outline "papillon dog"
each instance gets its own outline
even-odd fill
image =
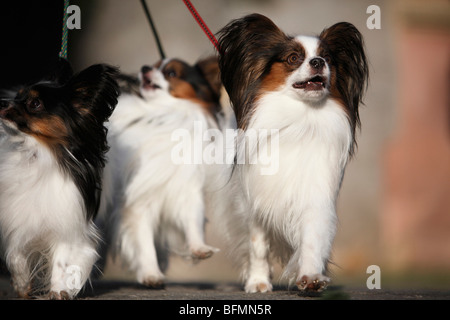
[[[107,133],[104,123],[112,113],[119,93],[117,84],[114,78],[117,73],[116,68],[102,64],[94,65],[74,75],[68,61],[60,59],[58,72],[39,82],[21,87],[17,92],[1,101],[0,116],[0,235],[2,255],[11,274],[13,287],[20,297],[30,297],[45,294],[52,299],[73,299],[86,282],[97,258],[96,248],[99,236],[93,221],[99,206],[105,155],[107,148]]]
[[[151,66],[146,65],[142,67],[137,80],[122,78],[123,90],[116,109],[109,123],[109,141],[111,146],[105,178],[112,187],[106,200],[104,220],[99,219],[99,224],[104,226],[113,258],[117,256],[135,274],[138,282],[148,287],[157,288],[164,286],[165,272],[170,254],[175,253],[195,260],[208,258],[218,250],[206,244],[204,238],[205,211],[210,179],[213,175],[212,171],[201,159],[203,148],[195,148],[202,140],[194,141],[197,134],[201,140],[204,132],[209,129],[219,129],[222,116],[219,100],[221,85],[217,57],[210,57],[199,61],[193,66],[178,59],[164,59]],[[200,156],[199,161],[195,161],[195,156]]]
[[[241,263],[247,293],[272,291],[270,258],[278,258],[284,268],[283,274],[301,290],[322,291],[330,280],[327,268],[337,224],[336,203],[347,163],[355,150],[355,130],[360,124],[358,108],[368,81],[368,66],[361,33],[351,23],[341,22],[323,30],[319,36],[288,36],[268,18],[259,14],[252,14],[232,21],[219,31],[219,63],[222,81],[229,95],[241,133],[237,140],[237,158],[251,160],[257,158],[257,153],[273,155],[279,159],[278,171],[269,175],[261,175],[262,164],[251,161],[235,165],[232,179],[236,194],[236,211],[227,213],[222,219],[228,219],[228,236],[234,244],[233,256]],[[245,133],[251,130],[267,134],[263,139],[245,139]],[[276,149],[266,141],[278,140]]]

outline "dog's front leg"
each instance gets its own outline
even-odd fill
[[[246,292],[251,293],[272,291],[271,276],[271,269],[269,261],[269,252],[270,246],[265,232],[262,227],[255,223],[250,226],[249,253],[245,289]]]

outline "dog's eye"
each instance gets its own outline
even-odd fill
[[[27,108],[29,112],[34,112],[32,113],[40,112],[43,108],[43,104],[41,100],[36,98],[31,100],[30,100],[27,105]]]
[[[167,72],[167,76],[170,78],[178,77],[177,76],[177,75],[176,71],[172,70],[168,70]]]
[[[295,65],[299,64],[303,61],[301,57],[298,53],[293,53],[289,55],[286,61],[287,61],[287,63],[291,65]]]
[[[324,55],[323,57],[328,65],[329,64],[331,63],[331,57],[328,55]]]

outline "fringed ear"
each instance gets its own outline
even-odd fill
[[[255,89],[259,86],[263,76],[267,71],[266,69],[270,64],[272,58],[278,54],[283,44],[291,39],[268,18],[260,14],[251,14],[239,19],[233,20],[218,32],[219,40],[219,46],[221,50],[219,57],[219,65],[221,73],[221,79],[227,91],[233,106],[235,112],[239,127],[244,127],[246,121],[245,116],[250,114],[251,103],[254,98]]]
[[[332,59],[335,63],[339,77],[337,77],[337,82],[338,88],[346,103],[354,113],[356,117],[356,124],[359,124],[358,110],[358,106],[367,87],[369,74],[368,64],[364,48],[364,43],[362,35],[353,24],[346,22],[340,22],[322,31],[319,37],[322,42],[324,42],[332,57]]]
[[[197,62],[195,66],[202,74],[217,97],[220,98],[221,89],[222,87],[222,83],[220,79],[220,71],[217,57],[211,56]]]
[[[73,77],[67,85],[72,93],[72,97],[71,102],[75,109],[77,109],[80,114],[91,114],[101,123],[107,120],[111,115],[116,105],[119,94],[119,88],[116,79],[118,72],[117,68],[104,64],[96,64],[82,71]]]
[[[353,139],[352,147],[349,154],[352,155],[356,146],[356,141],[355,134],[356,128],[360,126],[359,105],[362,101],[365,90],[367,89],[369,76],[369,69],[364,47],[364,43],[362,35],[353,24],[346,22],[340,22],[322,31],[319,37],[326,47],[330,54],[332,63],[336,74],[334,86],[337,90],[337,95],[343,102],[346,107],[352,129]]]

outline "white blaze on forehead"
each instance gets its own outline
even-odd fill
[[[318,69],[314,68],[310,65],[310,60],[319,56],[318,53],[320,44],[320,40],[316,37],[310,36],[298,36],[294,38],[303,48],[305,52],[304,62],[293,72],[289,76],[286,82],[285,89],[287,90],[286,94],[290,95],[296,99],[300,98],[304,102],[308,101],[313,103],[324,102],[329,93],[330,71],[328,64],[325,62],[323,68]],[[306,87],[302,88],[298,87],[302,84],[317,76],[322,76],[322,87],[317,87],[316,90],[307,90]]]
[[[305,50],[306,55],[304,56],[307,58],[313,57],[317,56],[317,51],[319,44],[319,40],[317,37],[307,36],[299,36],[295,37],[296,42],[297,41],[302,45]]]
[[[162,62],[159,68],[157,69],[162,70],[163,70],[168,63],[174,59],[171,58],[165,58]]]

